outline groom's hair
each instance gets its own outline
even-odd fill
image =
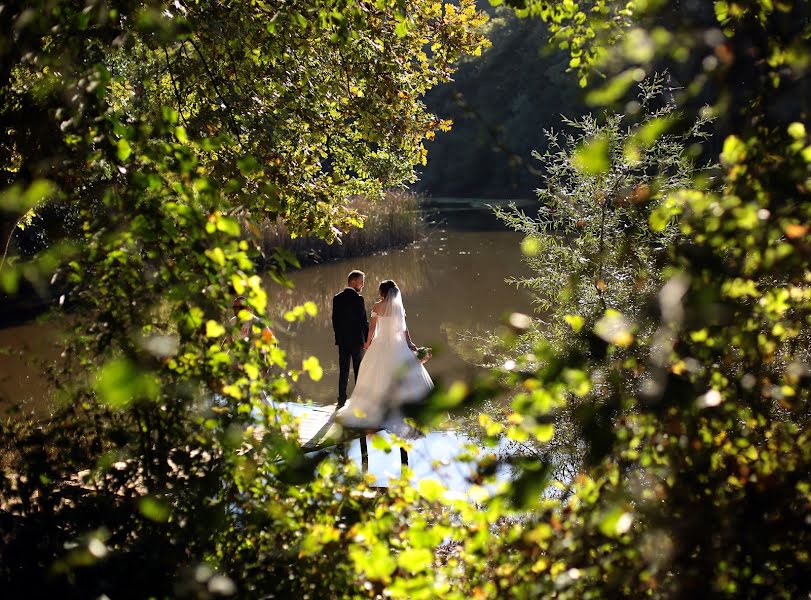
[[[356,280],[365,277],[365,273],[359,270],[354,270],[349,273],[347,280],[350,285],[354,280]]]

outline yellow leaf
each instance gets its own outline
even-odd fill
[[[225,332],[224,326],[213,320],[209,320],[206,324],[206,336],[213,338],[222,336]]]

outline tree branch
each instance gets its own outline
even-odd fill
[[[193,39],[190,38],[184,42],[188,41],[199,57],[210,80],[213,86],[215,91],[223,104],[226,108],[235,135],[240,146],[242,146],[241,138],[237,124],[233,115],[233,111],[229,103],[228,103],[217,85],[216,78],[210,68],[207,60]]]
[[[187,128],[189,126],[187,121],[183,113],[181,95],[172,71],[169,56],[168,51],[164,45],[163,47],[167,68],[173,87],[178,107],[178,112],[182,121]]]

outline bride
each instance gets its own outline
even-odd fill
[[[385,428],[391,430],[403,430],[403,420],[399,410],[401,405],[418,401],[425,397],[433,387],[432,380],[414,353],[417,349],[411,340],[406,324],[405,312],[400,291],[393,280],[385,280],[379,286],[380,299],[375,302],[372,310],[368,337],[365,345],[366,353],[361,362],[357,380],[352,394],[345,405],[336,412],[335,419],[344,426],[356,428]]]

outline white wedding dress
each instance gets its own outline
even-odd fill
[[[434,387],[430,376],[409,347],[405,337],[406,326],[405,313],[399,289],[395,287],[389,291],[386,298],[371,314],[372,320],[376,321],[373,339],[361,362],[357,380],[351,396],[343,407],[336,412],[335,420],[346,427],[375,429],[382,428],[402,436],[412,432],[404,422],[400,408],[404,404],[421,401]]]

